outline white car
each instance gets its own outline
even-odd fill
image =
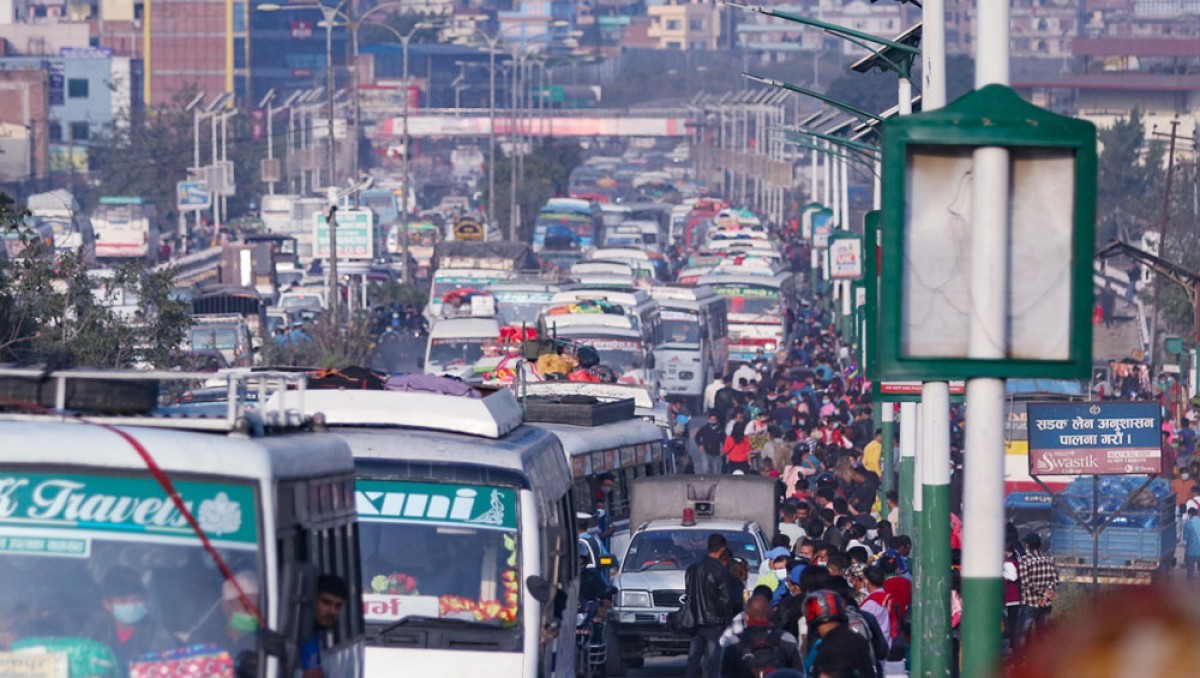
[[[612,614],[619,640],[622,662],[626,668],[636,668],[646,656],[686,655],[691,636],[676,633],[669,624],[669,615],[684,603],[686,568],[706,557],[708,535],[718,533],[725,537],[729,550],[746,561],[752,574],[759,572],[767,544],[763,531],[757,523],[740,520],[702,519],[686,523],[681,519],[660,519],[643,524],[635,532],[620,562],[620,570],[613,584],[618,590]]]

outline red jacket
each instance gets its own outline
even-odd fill
[[[749,454],[751,449],[749,439],[744,437],[741,443],[735,443],[732,436],[727,436],[723,446],[723,453],[730,463],[747,462],[749,458]]]

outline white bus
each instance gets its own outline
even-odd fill
[[[228,401],[155,409],[161,386],[199,383],[211,374],[132,372],[55,372],[43,383],[41,370],[0,370],[0,394],[57,408],[58,414],[7,406],[0,414],[0,572],[0,602],[6,639],[0,654],[0,667],[24,659],[38,663],[37,675],[170,675],[189,666],[206,666],[203,676],[290,678],[302,669],[294,650],[304,640],[320,638],[326,675],[362,676],[363,618],[357,607],[347,604],[329,633],[314,637],[315,584],[320,575],[336,575],[347,583],[351,597],[360,591],[357,532],[353,502],[354,463],[346,443],[332,436],[306,431],[309,423],[292,413],[246,408],[246,395],[303,378],[276,374],[229,375]],[[171,500],[176,491],[192,520]],[[91,669],[76,673],[83,656]]]
[[[576,551],[575,506],[569,467],[558,440],[547,432],[522,424],[522,408],[510,391],[502,390],[478,397],[409,392],[310,390],[306,395],[306,409],[322,413],[330,430],[349,442],[359,468],[355,498],[360,519],[363,581],[367,583],[362,602],[367,626],[366,675],[372,678],[399,676],[491,676],[496,678],[574,675],[575,640],[572,632],[579,573]],[[564,609],[572,621],[556,632]]]
[[[140,260],[149,265],[157,264],[159,255],[160,235],[157,212],[153,204],[144,202],[140,197],[111,197],[101,197],[92,215],[91,221],[95,242],[95,258],[102,264]]]
[[[603,519],[615,529],[607,546],[611,554],[622,554],[630,539],[629,502],[633,482],[638,478],[665,475],[672,466],[664,448],[664,431],[658,425],[636,418],[593,426],[583,426],[538,421],[531,411],[530,418],[537,426],[553,433],[559,440],[570,463],[577,511],[596,515],[600,508],[608,514]],[[610,474],[614,481],[612,492],[606,495],[601,492],[600,480]]]
[[[693,287],[660,287],[649,290],[662,309],[663,341],[655,349],[657,367],[661,374],[662,386],[669,397],[686,401],[691,412],[698,415],[702,412],[704,390],[714,377],[724,372],[728,359],[728,324],[725,299],[706,286]]]
[[[768,355],[786,347],[789,311],[795,312],[796,298],[795,282],[791,273],[772,274],[769,269],[761,270],[762,275],[749,273],[751,269],[747,268],[742,272],[720,272],[699,276],[695,283],[709,286],[729,303],[727,311],[729,340],[728,358],[729,364],[752,362],[760,348]]]

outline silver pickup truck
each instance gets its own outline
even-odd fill
[[[637,479],[632,489],[631,510],[632,539],[621,559],[614,585],[618,590],[611,618],[620,643],[621,670],[640,667],[647,656],[685,655],[691,638],[675,631],[669,623],[669,616],[685,602],[685,573],[688,567],[705,557],[708,534],[722,533],[734,555],[747,561],[752,573],[758,573],[775,528],[774,479],[754,476],[663,476]]]

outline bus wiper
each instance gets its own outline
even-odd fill
[[[411,615],[394,622],[382,629],[379,633],[380,636],[386,636],[391,632],[411,623],[427,624],[432,625],[477,628],[481,627],[488,628],[492,627],[474,620],[468,620],[455,618],[439,617],[434,617],[418,615]]]

